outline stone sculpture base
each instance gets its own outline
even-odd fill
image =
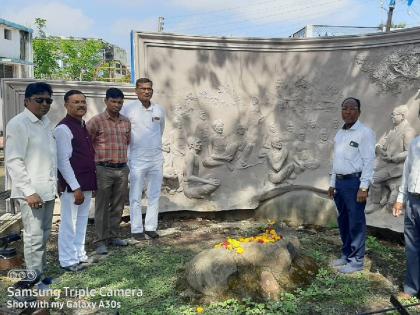
[[[208,249],[198,254],[186,265],[186,278],[191,288],[207,301],[212,301],[229,298],[251,298],[255,300],[276,300],[282,292],[293,290],[300,286],[308,284],[317,273],[318,267],[312,258],[299,255],[299,239],[285,236],[282,240],[272,244],[249,243],[242,246],[245,251],[241,254],[221,248]]]

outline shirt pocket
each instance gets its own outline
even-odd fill
[[[155,131],[160,131],[160,127],[161,119],[163,119],[159,116],[158,115],[154,115],[153,117],[152,115],[152,129]]]
[[[344,157],[349,160],[354,160],[356,159],[358,155],[359,149],[358,147],[355,147],[351,145],[349,144],[351,143],[347,143],[347,144],[344,151]],[[353,142],[354,144],[354,141]]]

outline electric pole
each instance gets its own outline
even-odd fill
[[[389,6],[388,15],[386,26],[386,30],[384,31],[388,32],[390,31],[392,23],[392,17],[395,6],[395,0],[390,0]]]
[[[163,32],[164,28],[164,17],[158,17],[158,32]]]

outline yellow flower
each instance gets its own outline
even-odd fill
[[[202,307],[198,307],[197,306],[196,311],[198,314],[202,314],[204,312],[204,308]]]
[[[243,254],[244,253],[244,249],[241,247],[240,247],[236,249],[236,252],[239,254]]]
[[[236,248],[240,246],[240,242],[234,239],[228,239],[229,244],[232,245],[233,248]]]

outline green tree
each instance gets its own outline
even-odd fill
[[[33,40],[34,60],[35,67],[34,68],[34,72],[35,78],[42,79],[53,79],[59,68],[57,61],[58,55],[58,46],[55,40],[46,37],[45,29],[46,25],[46,19],[35,18],[35,24],[40,38],[36,38]]]
[[[104,45],[102,41],[92,39],[84,40],[65,39],[60,41],[60,58],[63,62],[63,66],[61,70],[62,78],[70,80],[91,81],[94,79],[96,69],[100,64],[103,57],[102,52]]]
[[[46,29],[46,20],[38,18],[35,21],[38,31],[39,36],[33,40],[34,58],[35,70],[34,68],[35,77],[42,79],[54,79],[71,80],[90,81],[94,79],[96,69],[103,58],[103,53],[104,43],[100,40],[88,39],[90,40],[80,39],[74,39],[70,38],[64,39],[58,37],[46,36],[45,27]]]

